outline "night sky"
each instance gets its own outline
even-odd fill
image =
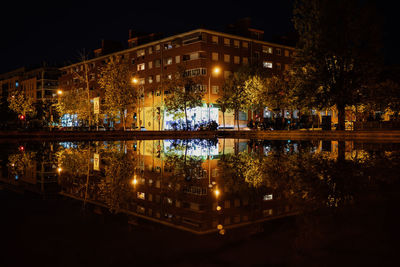
[[[27,3],[14,1],[7,8],[3,8],[0,17],[1,46],[0,55],[1,60],[0,73],[12,70],[25,65],[40,64],[44,61],[51,65],[62,65],[74,61],[78,58],[79,51],[97,49],[101,44],[101,39],[120,40],[126,47],[129,29],[133,29],[147,32],[162,32],[167,36],[171,34],[183,32],[202,27],[223,30],[226,25],[244,17],[252,17],[252,27],[265,30],[265,40],[271,40],[278,35],[285,35],[294,31],[291,21],[292,9],[292,0],[258,1],[249,0],[243,1],[169,1],[108,1],[106,5],[100,1],[82,1],[71,0],[50,2],[38,1],[31,1]],[[385,50],[387,62],[392,63],[399,62],[399,53],[395,46],[394,38],[397,33],[395,18],[396,9],[393,1],[380,1],[377,6],[385,21]]]

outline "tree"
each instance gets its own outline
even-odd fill
[[[26,116],[34,116],[35,112],[34,103],[33,99],[25,95],[24,89],[23,91],[22,88],[16,88],[9,92],[9,93],[7,101],[8,101],[8,105],[9,109],[13,111],[19,115],[23,115],[26,119]]]
[[[380,70],[381,60],[380,52],[381,44],[380,39],[379,22],[371,7],[357,0],[340,0],[336,1],[322,0],[297,0],[294,5],[293,22],[299,36],[296,54],[293,66],[296,82],[296,95],[303,106],[311,108],[329,108],[336,106],[339,122],[339,130],[345,130],[345,108],[349,105],[358,104],[370,91],[369,85],[374,83],[374,79]]]
[[[87,101],[87,91],[80,89],[69,91],[70,92],[64,92],[55,106],[58,113],[62,115],[67,114],[76,114],[78,120],[82,121],[89,120],[93,110],[88,110]]]
[[[168,90],[171,93],[165,97],[165,105],[168,111],[179,112],[184,112],[185,116],[186,130],[190,129],[189,128],[189,124],[187,116],[187,109],[194,108],[202,104],[202,99],[205,93],[200,86],[203,79],[199,76],[193,75],[186,70],[185,66],[179,65],[176,73],[165,80],[165,85]]]
[[[105,89],[105,104],[104,104],[106,112],[114,116],[118,114],[122,117],[122,119],[124,130],[126,129],[126,113],[129,109],[133,109],[135,107],[137,100],[137,93],[132,83],[133,73],[131,70],[128,62],[120,57],[112,58],[110,60],[101,71],[101,74],[98,82],[101,88]]]
[[[249,93],[248,88],[245,84],[251,74],[249,67],[243,66],[238,71],[233,73],[225,82],[222,89],[227,96],[226,102],[227,104],[227,108],[232,110],[235,112],[235,116],[237,123],[238,129],[239,131],[239,112],[248,108],[251,104],[251,97]]]

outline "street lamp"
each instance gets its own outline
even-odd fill
[[[208,121],[210,125],[210,107],[211,103],[210,99],[211,93],[211,77],[213,72],[216,75],[218,75],[220,72],[221,71],[219,67],[214,67],[214,68],[210,74],[209,76],[208,87]]]
[[[138,124],[138,128],[139,132],[141,130],[140,115],[140,98],[143,91],[143,95],[144,93],[144,89],[143,84],[140,89],[139,91],[139,84],[140,86],[139,80],[135,77],[131,79],[133,84],[138,86],[138,93],[137,100],[138,104],[137,113],[138,117],[137,120]]]

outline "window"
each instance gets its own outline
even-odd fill
[[[240,62],[240,57],[238,56],[234,56],[234,62],[235,64],[239,64]]]
[[[166,66],[167,65],[171,65],[173,61],[171,56],[169,59],[168,57],[165,61]]]
[[[218,94],[219,92],[219,86],[212,86],[212,94]]]
[[[153,65],[153,62],[151,61],[147,63],[149,64],[148,65],[149,69],[152,69]]]
[[[137,57],[140,57],[145,55],[145,50],[143,49],[139,50],[137,52]]]
[[[229,63],[230,61],[230,55],[228,54],[224,54],[224,62],[225,62]]]
[[[237,40],[234,40],[234,46],[235,48],[239,48],[240,44],[241,43]]]
[[[153,53],[153,49],[154,48],[150,47],[148,49],[148,54],[152,54]]]
[[[213,59],[211,60],[218,61],[219,57],[219,54],[216,52],[212,52],[211,58]]]
[[[183,61],[194,60],[199,59],[200,55],[199,52],[196,52],[194,53],[183,55]]]
[[[187,77],[197,76],[201,75],[205,75],[207,74],[207,70],[204,68],[197,68],[195,69],[190,69],[185,71],[184,76]]]
[[[175,61],[178,65],[180,62],[180,56],[176,56],[175,59]]]
[[[264,194],[263,200],[265,201],[272,200],[273,199],[273,195],[271,194],[266,194],[265,196]]]
[[[224,71],[224,78],[227,79],[230,77],[231,73],[230,71]]]
[[[156,75],[156,82],[160,82],[160,75]]]
[[[248,42],[242,42],[242,47],[244,48],[248,48]]]
[[[145,200],[145,193],[143,192],[137,192],[137,198],[140,199]]]
[[[276,63],[276,68],[277,70],[281,70],[281,63]]]
[[[263,67],[265,68],[269,68],[272,69],[273,65],[273,63],[268,61],[264,61],[263,63]]]
[[[289,50],[284,50],[284,55],[285,57],[289,57],[290,55],[290,54]]]
[[[142,64],[138,64],[137,67],[137,71],[140,71],[145,70],[145,63],[140,63]]]
[[[135,59],[133,57],[131,60],[132,65],[135,64]]]
[[[212,43],[214,44],[218,44],[218,36],[212,36]]]
[[[160,51],[160,45],[158,43],[155,47],[155,51]]]
[[[164,46],[164,50],[172,49],[173,47],[171,43],[169,42],[167,43],[165,43]]]
[[[139,83],[140,85],[144,85],[145,83],[145,78],[139,78]]]
[[[148,80],[149,84],[153,83],[153,76],[152,75],[148,77]]]
[[[168,74],[167,77],[169,80],[172,80],[172,74]]]
[[[277,55],[281,55],[281,49],[280,48],[276,48],[276,53]]]
[[[263,46],[263,53],[268,54],[273,54],[273,48],[268,46]]]
[[[161,64],[161,60],[160,59],[156,59],[155,61],[155,65],[156,69],[158,66],[159,68]]]
[[[248,58],[247,57],[243,57],[242,60],[243,65],[244,64],[248,64]]]
[[[255,52],[254,57],[257,59],[261,58],[260,57],[260,52],[256,51]]]
[[[230,46],[230,39],[226,38],[224,38],[224,45],[226,46]]]
[[[285,72],[286,71],[289,70],[290,66],[289,64],[285,64],[284,67]]]

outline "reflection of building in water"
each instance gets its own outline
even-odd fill
[[[58,192],[57,180],[58,176],[57,159],[52,144],[46,144],[37,151],[26,151],[24,146],[18,146],[18,152],[13,151],[8,154],[8,161],[1,164],[0,181],[12,187],[12,189],[21,192],[27,191],[37,193],[44,195],[54,194]]]
[[[117,212],[122,212],[141,218],[199,234],[218,231],[218,225],[224,229],[246,225],[270,219],[288,215],[291,211],[278,192],[273,192],[266,189],[255,191],[249,190],[249,186],[245,186],[239,191],[234,191],[229,183],[225,183],[225,178],[219,166],[219,158],[223,150],[232,152],[239,147],[247,147],[247,140],[238,144],[228,140],[219,140],[214,146],[208,147],[198,143],[180,141],[176,147],[171,141],[155,140],[143,140],[139,141],[127,141],[119,151],[124,151],[134,159],[134,169],[129,180],[116,182],[118,177],[104,177],[104,166],[100,165],[100,171],[93,171],[93,164],[88,179],[83,175],[67,183],[62,183],[62,194],[90,203],[113,209]],[[62,177],[68,176],[68,171],[64,169]],[[100,151],[100,158],[104,157]]]

